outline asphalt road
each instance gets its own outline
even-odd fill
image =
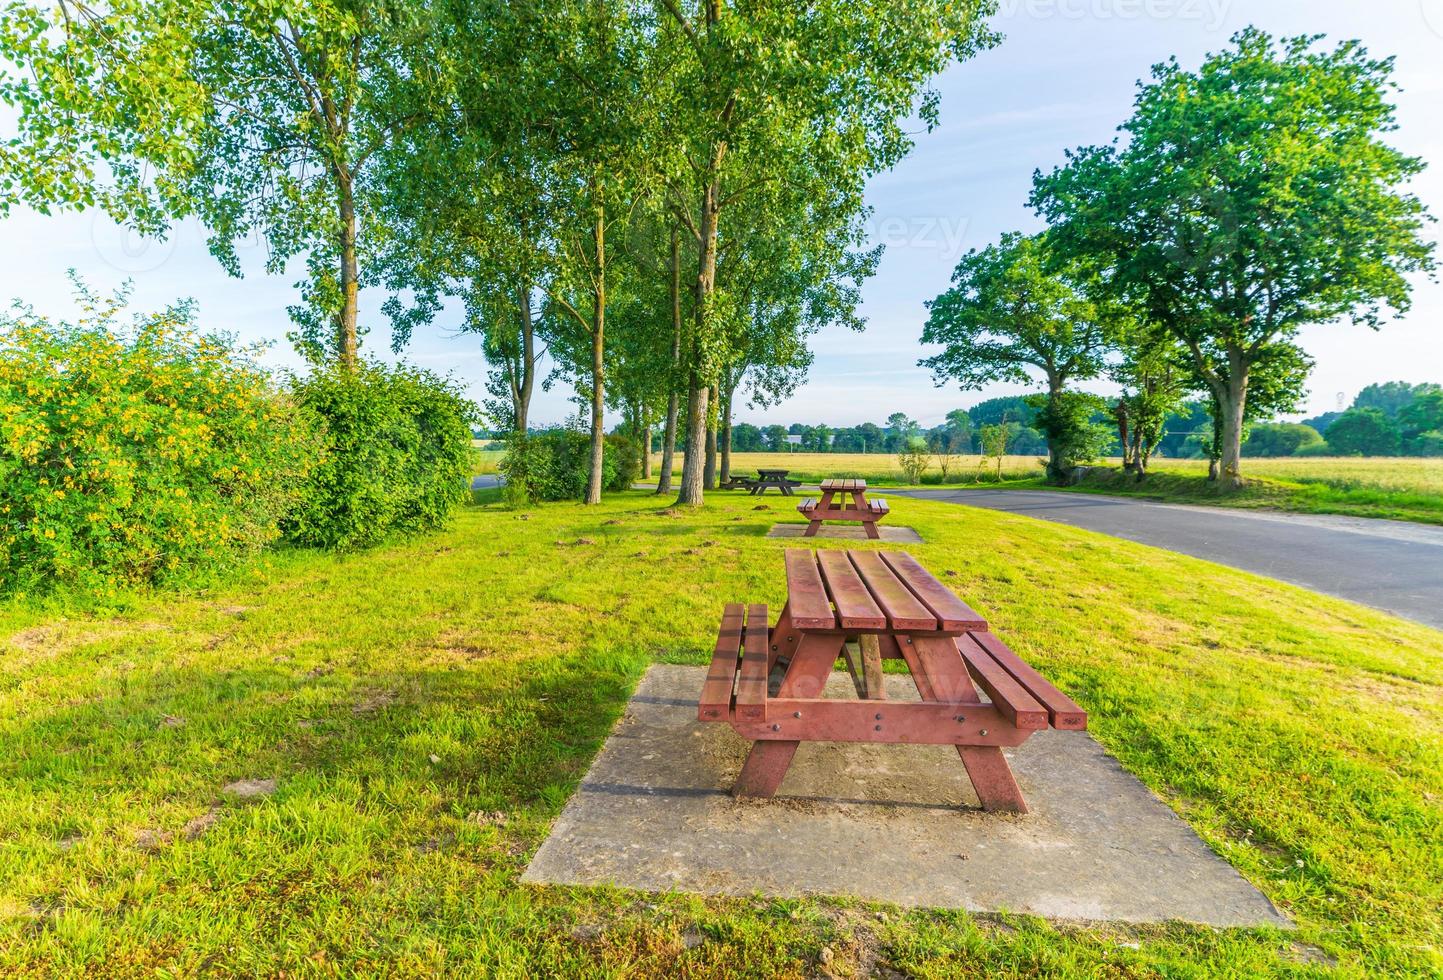
[[[1063,523],[1202,558],[1369,605],[1443,630],[1443,528],[1396,521],[1323,515],[1305,515],[1155,503],[1138,499],[1066,492],[985,490],[888,490],[888,496],[909,496],[981,507]]]

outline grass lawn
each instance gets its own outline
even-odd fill
[[[651,661],[705,663],[725,600],[782,601],[781,543],[761,536],[791,505],[717,494],[699,514],[667,511],[638,491],[589,509],[567,503],[518,514],[494,505],[467,507],[451,530],[356,556],[284,554],[244,581],[203,595],[144,599],[118,615],[64,618],[11,608],[0,619],[0,976],[366,975],[817,976],[824,946],[834,975],[863,975],[881,965],[915,976],[1438,976],[1443,955],[1443,634],[1367,609],[1180,556],[1022,517],[901,499],[893,516],[927,538],[909,549],[984,612],[1014,647],[1090,710],[1093,734],[1301,926],[1297,932],[1055,924],[1023,917],[911,912],[841,900],[732,900],[520,885],[518,878]],[[221,791],[241,779],[276,779],[275,793],[246,803]]]

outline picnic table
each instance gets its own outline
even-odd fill
[[[768,487],[775,487],[785,496],[792,496],[792,489],[801,486],[800,482],[788,479],[789,470],[783,469],[764,469],[758,468],[758,479],[750,481],[749,492],[753,495],[763,495]]]
[[[1047,728],[1085,730],[1086,713],[991,633],[985,620],[905,552],[792,549],[785,552],[788,595],[775,626],[769,627],[766,604],[726,604],[711,665],[698,704],[700,721],[727,723],[753,746],[732,790],[738,796],[771,797],[780,785],[801,741],[954,744],[984,810],[1024,813],[1028,810],[1001,747],[1021,745],[1033,732]],[[921,701],[888,701],[883,683],[882,660],[904,660]],[[824,688],[838,657],[844,658],[857,697],[826,698]]]
[[[808,518],[809,522],[802,536],[811,538],[818,533],[824,521],[861,521],[868,539],[880,539],[880,533],[876,525],[889,511],[887,501],[880,499],[866,500],[867,483],[863,478],[824,479],[820,485],[821,499],[805,498],[797,507],[798,511]],[[850,504],[834,499],[840,495],[850,496]]]

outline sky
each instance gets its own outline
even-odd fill
[[[917,360],[935,351],[919,343],[928,300],[947,288],[955,262],[967,250],[989,244],[1007,230],[1036,231],[1042,225],[1026,205],[1033,172],[1060,164],[1065,148],[1108,141],[1129,113],[1136,86],[1152,65],[1173,55],[1192,68],[1249,23],[1275,34],[1322,33],[1332,42],[1358,37],[1374,56],[1395,55],[1399,130],[1388,137],[1394,145],[1431,163],[1410,188],[1443,219],[1443,0],[1001,0],[993,26],[1005,35],[1001,45],[947,71],[934,82],[941,95],[941,124],[930,133],[918,131],[911,155],[869,185],[870,236],[887,247],[877,273],[862,289],[866,331],[825,330],[814,338],[815,360],[808,379],[789,400],[764,411],[738,404],[738,421],[845,425],[879,422],[898,410],[927,425],[988,397],[1028,392],[1028,386],[996,384],[975,392],[937,385]],[[165,240],[140,239],[94,212],[42,215],[18,209],[0,223],[0,301],[21,300],[45,314],[61,316],[74,312],[67,270],[73,268],[96,289],[110,290],[131,279],[134,309],[153,310],[184,296],[197,299],[201,326],[272,344],[266,356],[277,368],[301,366],[286,340],[288,305],[297,302],[300,261],[286,275],[266,276],[261,241],[241,245],[246,278],[230,278],[206,250],[200,227],[180,224]],[[1370,382],[1443,380],[1443,284],[1418,278],[1411,310],[1378,330],[1345,322],[1307,327],[1299,339],[1316,361],[1303,416],[1339,408]],[[457,315],[449,311],[416,337],[403,356],[422,367],[453,375],[481,398],[485,368],[474,338],[456,333]],[[363,296],[362,321],[375,327],[362,349],[389,359],[388,331],[378,290]],[[575,409],[560,386],[536,395],[531,417],[536,424],[562,421]],[[8,135],[12,117],[0,116],[0,139]],[[1106,394],[1106,382],[1087,386]]]

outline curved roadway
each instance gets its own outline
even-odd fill
[[[1443,527],[1387,520],[1166,504],[1137,499],[1071,492],[980,490],[888,490],[890,496],[908,496],[987,508],[1067,524],[1217,562],[1378,608],[1443,630]]]

